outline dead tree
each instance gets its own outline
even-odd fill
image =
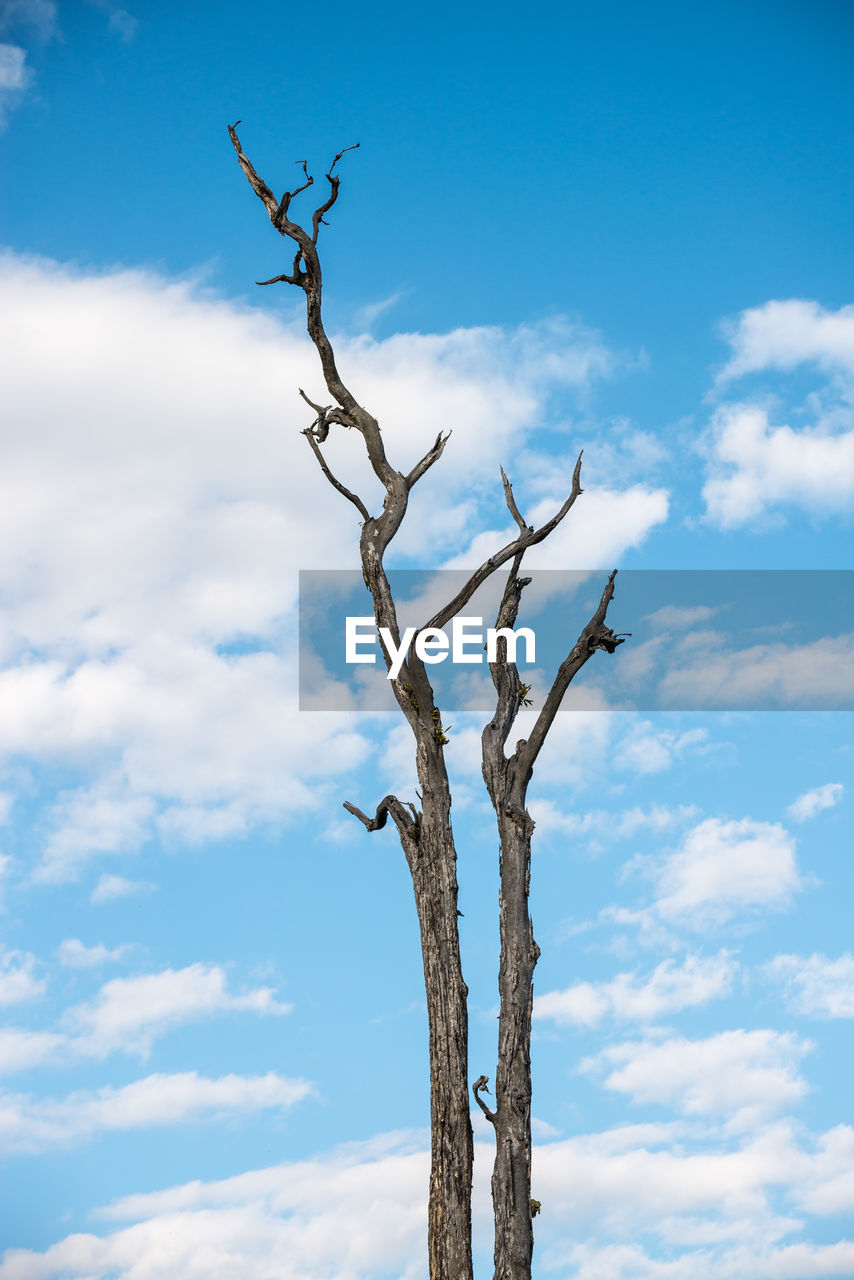
[[[420,807],[389,794],[380,801],[372,818],[348,802],[344,806],[372,832],[394,821],[411,874],[419,922],[428,1014],[431,1118],[431,1164],[428,1217],[429,1280],[472,1280],[471,1217],[473,1142],[469,1108],[467,988],[462,975],[458,929],[456,852],[451,822],[451,791],[443,752],[447,741],[429,677],[413,646],[391,687],[414,736]],[[536,759],[572,678],[598,648],[612,652],[622,641],[604,623],[615,587],[612,573],[597,610],[559,670],[528,740],[521,740],[508,758],[504,747],[527,692],[501,639],[491,670],[497,696],[495,714],[483,733],[483,773],[497,817],[501,848],[499,1049],[493,1112],[480,1097],[488,1078],[482,1075],[473,1085],[474,1097],[496,1130],[496,1157],[492,1183],[495,1217],[495,1280],[530,1280],[532,1250],[530,1041],[534,967],[539,954],[528,910],[532,821],[526,809],[526,794]],[[388,628],[397,649],[401,645],[395,603],[384,565],[385,552],[402,523],[413,486],[442,455],[450,434],[440,432],[422,459],[405,474],[388,461],[379,424],[342,381],[322,317],[322,273],[317,247],[320,226],[339,196],[338,153],[326,175],[329,195],[313,212],[310,231],[288,217],[292,200],[315,182],[303,162],[304,183],[277,199],[243,152],[235,126],[228,129],[242,171],[265,206],[275,230],[294,243],[291,271],[257,283],[265,285],[284,282],[305,293],[308,332],[317,352],[331,405],[321,407],[300,390],[315,419],[303,432],[327,481],[358,509],[362,520],[360,551],[363,576],[372,600],[377,627]],[[526,525],[502,470],[506,502],[519,534],[475,570],[455,597],[424,625],[443,628],[498,569],[511,563],[495,626],[514,626],[526,578],[518,576],[525,551],[548,537],[581,495],[579,456],[569,496],[553,517],[539,528]],[[364,501],[332,474],[321,448],[334,425],[359,432],[371,466],[385,493],[380,513],[372,515]],[[383,645],[387,669],[392,658]]]

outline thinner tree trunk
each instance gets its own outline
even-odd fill
[[[534,970],[540,951],[534,939],[528,905],[530,878],[531,836],[535,825],[524,808],[507,807],[499,816],[500,852],[500,931],[501,951],[499,975],[500,1002],[495,1121],[496,1151],[492,1181],[495,1234],[494,1280],[530,1280],[533,1244],[531,1205],[531,1066],[530,1049]]]
[[[426,767],[422,776],[423,804],[418,841],[408,855],[420,927],[429,1028],[431,1128],[431,1166],[428,1219],[429,1280],[472,1280],[471,1231],[471,1195],[473,1160],[473,1140],[468,1092],[468,1051],[467,988],[462,975],[457,918],[456,853],[450,819],[450,795],[446,777],[438,778],[426,757],[434,753],[418,751]]]

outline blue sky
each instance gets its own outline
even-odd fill
[[[850,250],[853,12],[841,1],[511,6],[326,6],[293,19],[279,6],[0,0],[0,358],[4,403],[0,476],[0,1139],[3,1149],[0,1279],[382,1280],[425,1276],[426,1031],[415,915],[405,863],[390,832],[369,836],[340,809],[414,787],[407,727],[379,714],[297,711],[297,570],[354,568],[358,526],[304,449],[298,386],[322,394],[297,298],[252,284],[285,268],[282,246],[237,168],[225,127],[239,118],[244,146],[272,187],[288,186],[304,156],[317,172],[344,145],[342,194],[322,243],[329,321],[346,378],[381,421],[395,463],[409,466],[442,427],[454,430],[443,460],[417,490],[393,562],[432,570],[474,563],[505,537],[498,464],[533,520],[561,503],[579,447],[585,450],[585,494],[535,562],[542,569],[845,569],[851,562],[854,485],[854,292]],[[534,923],[539,945],[534,1054],[538,1276],[582,1280],[770,1280],[854,1276],[854,1136],[848,1103],[854,988],[850,927],[850,712],[614,712],[608,666],[631,659],[630,643],[601,664],[586,709],[559,717],[535,779]],[[450,740],[473,1075],[495,1073],[496,838],[479,777],[477,717],[460,713]],[[850,635],[828,650],[781,632],[763,656],[783,681],[833,668],[849,700],[854,683]],[[489,1273],[489,1139],[476,1115],[479,1274]],[[332,435],[329,458],[373,499],[355,442]],[[703,652],[726,643],[713,618]]]

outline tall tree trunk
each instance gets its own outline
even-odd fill
[[[423,804],[418,841],[408,855],[420,927],[429,1027],[431,1126],[431,1169],[428,1218],[429,1280],[472,1280],[471,1233],[471,1194],[473,1163],[473,1141],[468,1090],[468,1054],[467,987],[462,976],[457,918],[456,854],[450,820],[450,795],[446,776],[436,778],[436,770],[427,766],[422,777]]]
[[[411,870],[420,927],[429,1023],[432,1152],[428,1239],[430,1280],[472,1280],[471,1237],[472,1134],[467,1089],[467,988],[462,978],[457,920],[456,854],[450,820],[450,794],[442,747],[447,742],[422,661],[411,655],[392,690],[415,737],[417,770],[422,789],[422,812],[390,795],[381,800],[372,819],[348,802],[344,806],[373,832],[393,817]],[[520,740],[511,759],[503,749],[520,706],[531,704],[503,640],[490,669],[498,695],[496,712],[483,734],[483,775],[497,815],[501,845],[501,938],[499,1051],[495,1114],[480,1099],[488,1077],[482,1076],[473,1087],[476,1100],[496,1128],[497,1150],[492,1184],[496,1227],[495,1280],[530,1280],[532,1249],[530,1182],[530,1048],[533,970],[539,955],[528,911],[532,822],[524,806],[527,787],[538,754],[570,681],[597,648],[612,653],[624,640],[604,625],[607,608],[613,594],[614,570],[602,595],[599,608],[560,667],[528,740]],[[450,433],[439,432],[430,450],[405,474],[388,462],[378,421],[359,403],[341,379],[322,317],[322,276],[317,244],[321,224],[337,200],[340,182],[334,168],[350,146],[337,154],[326,174],[330,194],[312,213],[311,232],[288,217],[292,199],[315,183],[303,162],[303,184],[277,198],[244,154],[234,125],[228,131],[242,170],[264,206],[276,231],[296,246],[291,269],[259,284],[292,284],[305,292],[307,325],[333,405],[321,406],[299,392],[317,416],[304,434],[328,482],[357,509],[362,520],[360,548],[364,580],[372,596],[377,626],[388,628],[397,647],[400,642],[394,599],[383,567],[383,556],[404,518],[411,489],[443,454]],[[519,535],[483,562],[454,597],[426,625],[426,629],[445,627],[500,566],[513,560],[496,626],[514,626],[523,587],[531,580],[517,576],[525,551],[543,541],[561,523],[580,495],[580,454],[573,473],[571,492],[557,512],[538,529],[525,523],[502,468],[505,499]],[[381,514],[372,517],[365,502],[334,476],[321,449],[333,424],[361,434],[372,470],[385,491]]]
[[[500,1002],[495,1119],[496,1152],[492,1182],[495,1231],[494,1280],[530,1280],[533,1245],[531,1205],[531,1071],[530,1048],[534,969],[540,952],[534,938],[528,906],[530,875],[531,837],[534,825],[526,810],[507,807],[499,816],[500,850],[500,931],[501,951],[499,977]]]

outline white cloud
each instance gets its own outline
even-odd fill
[[[256,987],[241,993],[230,992],[225,971],[218,965],[195,963],[180,969],[113,979],[102,985],[91,1000],[67,1008],[56,1031],[31,1031],[21,1028],[0,1028],[0,1073],[9,1073],[42,1063],[65,1066],[79,1059],[102,1059],[113,1053],[134,1053],[146,1058],[155,1040],[169,1030],[206,1018],[236,1013],[249,1013],[261,1016],[279,1016],[289,1013],[293,1006],[277,1001],[272,987]],[[92,964],[92,951],[115,959],[115,953],[99,947],[80,951],[75,947],[66,952],[64,963]]]
[[[36,972],[38,965],[35,955],[12,950],[7,950],[0,945],[0,1007],[30,1000],[38,996],[44,991],[46,980]]]
[[[581,1071],[603,1077],[604,1088],[629,1095],[635,1103],[655,1103],[673,1108],[686,1115],[725,1114],[738,1125],[753,1124],[774,1111],[797,1103],[808,1088],[798,1072],[800,1058],[814,1046],[793,1034],[764,1030],[732,1030],[698,1041],[680,1037],[615,1044],[582,1061]]]
[[[745,310],[724,325],[724,331],[732,349],[732,355],[719,376],[719,382],[724,382],[766,369],[789,371],[804,363],[813,363],[829,374],[854,375],[854,306],[844,306],[835,312],[824,309],[813,300],[792,299],[770,301],[761,306]]]
[[[804,957],[793,955],[779,955],[765,967],[770,978],[785,982],[789,1007],[793,1012],[820,1018],[854,1018],[854,955],[845,953],[834,961],[821,954]]]
[[[800,1243],[789,1245],[772,1245],[763,1240],[758,1242],[749,1238],[751,1224],[742,1224],[741,1239],[731,1248],[705,1248],[666,1261],[637,1244],[594,1244],[587,1242],[570,1247],[564,1257],[573,1267],[573,1280],[748,1280],[830,1280],[834,1277],[849,1278],[854,1272],[854,1241],[841,1241],[831,1244]]]
[[[607,1014],[618,1020],[647,1021],[719,998],[730,991],[739,966],[728,951],[722,950],[716,956],[706,957],[690,953],[678,967],[672,959],[665,960],[643,978],[635,972],[623,972],[610,981],[576,983],[564,990],[548,992],[535,998],[534,1018],[555,1020],[559,1025],[597,1026]]]
[[[729,404],[717,411],[713,419],[709,477],[702,489],[709,519],[723,529],[735,529],[759,518],[768,509],[787,503],[817,512],[847,512],[854,494],[854,430],[834,433],[821,427],[795,429],[788,425],[771,427],[766,409],[753,404]]]
[[[351,1144],[320,1157],[243,1174],[216,1183],[197,1182],[147,1196],[130,1197],[110,1207],[108,1217],[133,1223],[103,1238],[88,1233],[69,1237],[42,1254],[21,1250],[7,1251],[0,1267],[1,1280],[37,1280],[61,1273],[70,1277],[115,1274],[123,1280],[150,1274],[165,1280],[225,1280],[230,1277],[263,1275],[280,1280],[312,1280],[335,1276],[345,1280],[416,1279],[423,1271],[428,1159],[420,1137],[396,1134],[368,1142]]]
[[[16,1153],[31,1153],[88,1139],[101,1133],[177,1124],[209,1118],[223,1119],[268,1109],[287,1109],[311,1093],[311,1086],[305,1081],[288,1079],[275,1074],[246,1077],[231,1074],[212,1080],[193,1071],[173,1074],[156,1073],[119,1088],[107,1087],[94,1091],[77,1091],[62,1099],[40,1098],[20,1094],[0,1093],[0,1146],[7,1156]]]
[[[127,944],[110,949],[101,943],[88,947],[76,938],[69,938],[62,941],[56,953],[62,966],[80,969],[92,968],[107,963],[118,961],[131,949]]]
[[[0,32],[6,32],[14,28],[23,27],[28,28],[40,39],[49,40],[56,32],[57,7],[53,0],[0,0]]]
[[[138,19],[122,8],[115,8],[110,13],[108,21],[108,27],[111,33],[115,34],[123,43],[130,43],[135,37],[138,26]]]
[[[781,825],[746,819],[731,821],[710,818],[703,821],[687,833],[679,848],[664,860],[658,871],[655,911],[664,921],[692,926],[725,921],[744,910],[786,907],[802,885],[796,862],[794,838]]]
[[[600,1280],[718,1280],[777,1280],[820,1279],[849,1274],[854,1245],[846,1241],[817,1245],[803,1238],[804,1222],[777,1212],[776,1196],[801,1200],[820,1187],[829,1206],[845,1194],[838,1181],[851,1145],[851,1131],[831,1131],[816,1142],[797,1138],[792,1126],[777,1121],[758,1134],[727,1135],[706,1119],[702,1123],[634,1124],[534,1146],[534,1193],[544,1206],[537,1220],[537,1248],[542,1270]],[[116,1201],[97,1215],[114,1227],[106,1236],[80,1232],[43,1251],[8,1250],[0,1267],[0,1280],[87,1280],[104,1274],[127,1280],[150,1276],[163,1280],[227,1280],[258,1274],[278,1280],[415,1280],[424,1273],[425,1204],[428,1163],[424,1135],[397,1133],[343,1146],[318,1156],[211,1182],[197,1181]],[[477,1144],[474,1211],[475,1235],[485,1254],[490,1250],[489,1189],[492,1143]]]
[[[683,631],[693,628],[699,623],[708,621],[718,612],[717,608],[706,606],[683,607],[683,606],[668,605],[660,608],[643,619],[657,629],[664,630],[668,632]]]
[[[664,707],[772,709],[840,710],[854,706],[854,634],[826,635],[803,644],[768,643],[742,648],[723,648],[720,633],[697,638],[701,642],[672,659],[658,686],[658,699]]]
[[[30,85],[31,79],[26,63],[26,51],[18,46],[6,43],[0,43],[0,129],[4,128],[8,111],[16,105],[21,95]]]
[[[0,1028],[0,1075],[26,1069],[56,1058],[65,1045],[65,1037],[53,1032],[31,1031],[22,1028]]]
[[[745,375],[767,371],[786,372],[808,363],[826,375],[826,385],[795,411],[800,420],[806,410],[813,426],[772,425],[763,402],[726,403],[713,415],[708,479],[703,491],[708,518],[723,529],[733,529],[761,518],[768,509],[788,504],[816,513],[845,512],[854,494],[854,421],[849,408],[854,401],[854,306],[830,312],[816,303],[793,298],[749,308],[724,326],[733,353],[717,380],[718,389]]]
[[[661,832],[695,817],[698,811],[694,806],[682,805],[672,808],[665,805],[654,804],[647,807],[637,806],[621,812],[601,809],[589,811],[565,812],[551,799],[538,799],[529,806],[539,833],[558,834],[570,836],[588,836],[593,841],[625,839],[642,830]]]
[[[801,822],[810,819],[826,809],[834,807],[841,801],[844,793],[844,786],[839,783],[827,783],[822,786],[809,790],[797,798],[788,808],[787,812],[796,820]]]
[[[618,767],[641,775],[661,772],[669,768],[684,755],[688,749],[704,745],[708,740],[708,732],[700,727],[680,732],[665,728],[656,728],[650,721],[640,721],[632,727],[619,744],[614,759]]]
[[[811,300],[775,300],[745,311],[723,327],[733,353],[716,381],[719,389],[748,374],[790,371],[808,363],[825,375],[826,385],[808,399],[805,407],[813,426],[770,425],[767,407],[761,402],[728,403],[719,408],[712,421],[708,479],[704,489],[708,518],[722,528],[736,528],[761,518],[767,510],[787,504],[818,514],[847,511],[854,492],[854,421],[849,408],[854,401],[854,306],[830,312]],[[805,408],[797,408],[796,417],[803,418]]]
[[[90,900],[94,905],[153,890],[157,886],[145,881],[134,881],[112,874],[101,875],[90,896]]]
[[[196,963],[179,970],[168,969],[158,973],[113,979],[102,986],[92,1001],[69,1008],[63,1019],[72,1051],[100,1058],[117,1051],[147,1054],[155,1038],[168,1029],[212,1015],[233,1012],[280,1015],[290,1011],[291,1006],[277,1002],[271,988],[257,988],[240,996],[228,992],[226,974],[220,966]]]
[[[118,792],[105,781],[88,788],[62,794],[52,808],[53,832],[47,840],[41,864],[35,874],[35,879],[49,882],[72,877],[78,865],[90,860],[94,855],[135,851],[148,837],[151,819],[157,808],[151,797]],[[121,896],[115,893],[106,894],[102,891],[102,896]]]
[[[296,572],[311,528],[311,563],[355,568],[358,530],[354,511],[326,484],[299,434],[308,419],[295,388],[319,395],[320,374],[296,307],[291,322],[216,299],[196,286],[129,271],[85,276],[52,263],[5,256],[0,263],[5,438],[0,469],[0,576],[3,586],[0,755],[77,768],[82,780],[56,801],[39,876],[54,881],[75,877],[86,860],[131,852],[155,833],[169,839],[206,840],[247,833],[260,824],[285,823],[325,804],[329,777],[365,762],[372,746],[344,713],[296,719]],[[528,425],[541,423],[552,390],[579,396],[620,364],[597,334],[561,321],[543,326],[338,339],[339,365],[382,421],[391,457],[406,468],[431,444],[439,424],[454,428],[444,459],[417,488],[397,550],[406,554],[446,556],[484,522],[477,503],[503,504],[496,472],[523,444]],[[608,498],[589,495],[585,528],[597,508],[622,547],[637,541],[662,516],[666,498],[634,490]],[[334,431],[326,449],[331,466],[375,504],[378,486],[350,433]]]
[[[797,1204],[808,1212],[820,1214],[841,1214],[854,1212],[854,1129],[847,1125],[838,1125],[821,1136],[818,1142],[809,1177],[802,1180],[795,1193]]]

